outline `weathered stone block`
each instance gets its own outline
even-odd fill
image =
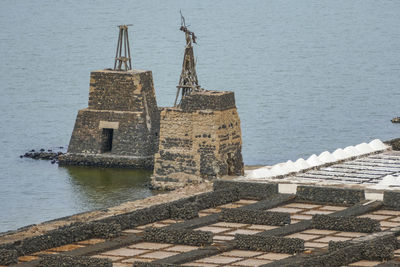
[[[389,207],[396,210],[400,210],[400,192],[398,191],[385,191],[384,194],[383,202],[385,206]]]

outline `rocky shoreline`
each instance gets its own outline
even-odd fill
[[[50,160],[52,164],[57,163],[58,163],[59,156],[66,154],[66,148],[62,146],[50,149],[46,149],[42,148],[38,150],[32,149],[29,151],[19,156],[21,158],[29,158],[39,160],[39,159],[44,160]]]
[[[391,122],[394,123],[400,123],[400,117],[396,117],[392,119]]]

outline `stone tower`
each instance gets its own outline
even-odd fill
[[[60,158],[60,165],[83,165],[109,167],[152,168],[154,154],[158,149],[159,119],[159,112],[157,106],[151,71],[135,70],[130,70],[130,60],[129,43],[127,39],[127,25],[121,25],[114,70],[109,69],[91,72],[90,79],[89,99],[88,108],[79,110],[69,145],[67,154]],[[121,55],[122,50],[129,51],[125,56]],[[128,45],[127,49],[123,49],[122,44]],[[125,66],[124,71],[120,66]]]
[[[180,107],[165,108],[161,110],[160,121],[160,131],[159,150],[155,157],[154,172],[152,178],[152,185],[156,188],[172,189],[193,183],[198,183],[206,179],[212,179],[226,175],[243,175],[243,164],[241,150],[242,145],[240,121],[237,111],[233,92],[209,91],[194,92],[182,99]]]
[[[195,43],[195,34],[187,30],[183,16],[181,31],[185,32],[186,44],[181,75],[174,107],[170,108],[162,108],[160,116],[160,130],[159,149],[155,156],[154,172],[152,178],[152,184],[154,188],[172,189],[193,183],[199,183],[206,179],[213,179],[226,175],[243,175],[244,169],[241,151],[242,145],[240,121],[235,104],[234,92],[208,91],[203,89],[199,86],[196,73],[192,43]],[[181,93],[181,100],[177,100]]]

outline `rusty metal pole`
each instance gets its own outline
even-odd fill
[[[196,37],[194,33],[188,30],[185,23],[185,19],[181,12],[181,25],[180,30],[185,33],[185,37],[186,43],[183,61],[182,66],[182,71],[180,77],[179,84],[177,87],[177,92],[174,104],[175,107],[179,106],[178,101],[180,90],[181,92],[181,98],[180,103],[184,97],[188,95],[194,91],[200,91],[204,90],[199,86],[195,65],[195,61],[192,43],[196,43]]]

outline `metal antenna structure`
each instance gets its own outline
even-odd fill
[[[177,92],[174,104],[176,108],[179,94],[181,90],[181,100],[192,92],[195,91],[201,91],[203,90],[199,85],[195,67],[195,61],[192,43],[196,43],[196,37],[194,33],[188,30],[186,25],[185,20],[181,12],[181,25],[180,30],[185,33],[186,43],[182,67],[182,71],[180,77],[179,84],[177,87]]]
[[[119,34],[116,53],[115,59],[114,70],[122,71],[123,70],[127,71],[132,69],[130,51],[128,32],[128,26],[133,26],[130,24],[128,25],[119,25]]]

